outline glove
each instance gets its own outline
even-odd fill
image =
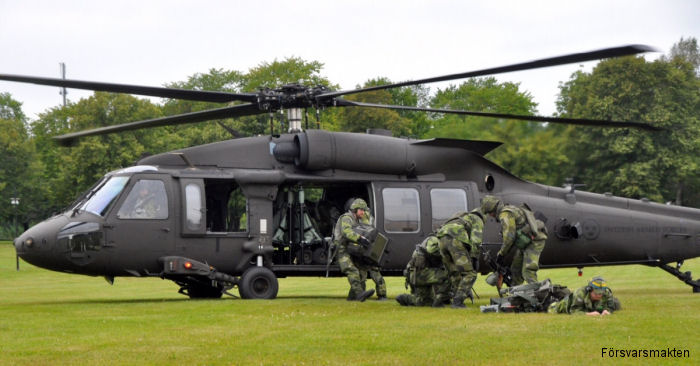
[[[498,254],[496,258],[496,264],[499,266],[503,266],[504,264],[504,256],[500,254]]]
[[[364,247],[367,248],[371,244],[369,240],[366,238],[362,236],[360,236],[359,240],[358,238],[358,243]]]

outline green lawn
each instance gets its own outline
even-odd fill
[[[646,364],[653,360],[601,357],[601,349],[689,349],[690,358],[654,359],[663,364],[700,364],[700,294],[693,294],[691,288],[659,269],[640,266],[585,268],[583,278],[578,278],[576,268],[540,271],[540,278],[550,278],[573,289],[585,284],[587,278],[602,274],[622,302],[624,310],[606,318],[539,314],[482,314],[475,305],[464,310],[400,307],[395,301],[355,303],[344,301],[349,286],[343,278],[281,278],[278,299],[270,301],[232,299],[192,301],[177,293],[177,286],[171,282],[158,279],[117,278],[111,287],[104,279],[45,271],[22,262],[20,272],[15,271],[15,253],[9,242],[0,242],[0,365],[109,364],[167,364],[171,365],[250,364],[398,364],[402,365],[425,364],[524,364]],[[477,279],[478,305],[486,304],[496,290]],[[389,297],[405,292],[402,278],[388,278]],[[700,258],[683,266],[700,277]]]

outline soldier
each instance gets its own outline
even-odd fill
[[[348,211],[339,217],[334,229],[334,244],[336,248],[337,261],[343,274],[346,275],[350,284],[350,290],[347,299],[350,301],[364,301],[374,293],[374,290],[363,290],[361,275],[358,267],[355,262],[359,256],[363,251],[363,246],[370,245],[369,240],[365,238],[353,230],[363,218],[368,207],[365,201],[358,198],[353,201]]]
[[[613,296],[612,291],[607,285],[605,281],[602,277],[593,277],[586,286],[577,289],[574,293],[560,301],[552,303],[549,307],[548,312],[553,313],[584,314],[591,316],[600,316],[609,315],[617,310],[621,310],[621,304],[619,300]]]
[[[504,258],[514,246],[516,250],[510,267],[513,278],[513,286],[519,285],[524,282],[531,283],[537,282],[537,272],[539,268],[539,257],[544,248],[547,237],[546,227],[542,221],[535,218],[531,210],[525,205],[518,207],[511,205],[505,205],[496,197],[487,194],[482,200],[482,212],[495,218],[502,226],[503,245],[499,251],[496,260],[499,265],[503,265]]]
[[[138,195],[135,202],[129,217],[134,218],[156,218],[159,207],[155,194],[150,187],[151,183],[146,181],[141,181],[137,183],[138,185]]]
[[[387,290],[385,280],[381,274],[379,266],[362,258],[356,259],[355,262],[360,272],[363,290],[366,289],[366,281],[368,277],[374,282],[378,301],[387,301]],[[369,207],[366,204],[364,200],[360,199],[359,205],[365,204],[363,210],[364,214],[360,220],[359,220],[361,224],[369,225],[373,226],[373,219],[371,215]]]
[[[478,208],[469,212],[461,212],[454,215],[438,230],[439,248],[443,262],[449,274],[451,285],[453,308],[465,308],[464,300],[468,297],[473,300],[472,287],[477,277],[476,270],[481,249],[483,226],[483,217]]]
[[[404,272],[406,279],[407,286],[410,285],[411,290],[411,294],[401,294],[395,299],[403,306],[425,306],[442,307],[446,301],[451,300],[450,291],[450,283],[447,272],[444,267],[439,248],[439,240],[434,234],[430,234],[422,243],[417,245],[407,266]]]

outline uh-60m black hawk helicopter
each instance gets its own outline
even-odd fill
[[[373,254],[386,274],[401,274],[415,246],[453,213],[478,207],[482,195],[491,194],[516,205],[525,201],[546,220],[550,236],[541,257],[542,267],[575,267],[630,264],[643,264],[661,267],[700,291],[700,282],[679,269],[684,260],[700,256],[700,210],[577,191],[574,184],[564,189],[523,181],[482,156],[501,143],[436,138],[420,140],[390,137],[384,134],[331,132],[315,129],[303,131],[301,117],[306,108],[363,107],[473,115],[529,121],[654,130],[658,129],[646,123],[516,115],[364,103],[342,99],[349,94],[636,54],[652,50],[645,46],[633,45],[549,58],[501,67],[346,91],[333,91],[321,86],[287,85],[254,93],[237,93],[188,90],[0,74],[0,80],[168,98],[237,104],[214,109],[94,129],[56,137],[57,142],[68,145],[78,138],[153,127],[286,111],[290,130],[284,134],[233,139],[146,157],[131,167],[109,172],[67,210],[36,225],[14,240],[17,255],[33,265],[58,271],[104,277],[111,282],[116,276],[159,277],[175,281],[183,293],[193,298],[218,296],[237,285],[242,298],[276,298],[279,277],[340,275],[337,265],[327,263],[329,242],[334,223],[349,198],[358,197],[368,201],[383,245]],[[501,245],[496,225],[487,224],[484,247],[494,255]]]

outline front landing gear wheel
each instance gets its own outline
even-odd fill
[[[243,273],[238,284],[240,296],[244,299],[273,299],[276,297],[278,290],[278,280],[271,270],[265,267],[251,267]]]

